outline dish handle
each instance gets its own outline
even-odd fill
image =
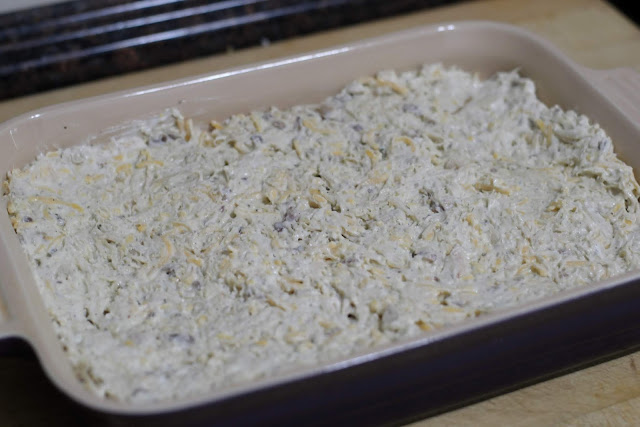
[[[16,286],[10,286],[20,282],[13,267],[14,255],[7,244],[5,235],[0,234],[0,341],[7,338],[24,336],[25,326],[25,320],[27,317],[27,308],[24,303],[24,297],[20,289]],[[0,218],[1,221],[5,218]]]
[[[10,337],[14,337],[19,335],[19,329],[15,317],[11,316],[9,311],[7,307],[6,290],[2,279],[0,279],[0,340]]]
[[[0,358],[11,357],[23,358],[32,355],[30,344],[30,340],[25,333],[24,315],[25,311],[20,308],[20,304],[14,304],[15,292],[8,288],[7,283],[7,277],[3,274],[7,271],[0,270]]]
[[[630,68],[621,68],[602,70],[583,68],[583,74],[593,85],[606,94],[609,99],[626,115],[636,124],[640,126],[640,73],[634,69]]]

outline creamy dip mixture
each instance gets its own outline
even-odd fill
[[[534,83],[515,72],[500,73],[485,81],[458,69],[428,64],[420,69],[401,73],[386,71],[354,82],[321,104],[240,114],[201,129],[175,111],[141,124],[137,135],[113,139],[109,144],[77,146],[44,154],[23,169],[11,171],[5,184],[9,212],[58,335],[80,379],[99,395],[131,402],[159,401],[197,395],[222,386],[236,384],[343,357],[359,351],[626,272],[640,265],[639,189],[630,167],[617,160],[606,132],[583,116],[556,107],[548,108],[536,98]]]

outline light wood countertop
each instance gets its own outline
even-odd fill
[[[477,0],[298,38],[273,44],[204,58],[24,97],[0,102],[0,121],[47,105],[203,73],[327,47],[420,25],[445,21],[472,19],[493,20],[515,24],[547,38],[578,63],[594,68],[632,67],[640,72],[640,29],[606,2],[599,0]],[[423,427],[441,425],[481,426],[600,425],[640,425],[640,352],[626,356],[425,420],[412,424]],[[75,418],[64,411],[64,405],[55,407],[59,400],[49,398],[53,391],[32,373],[33,363],[0,357],[0,425],[68,425]]]

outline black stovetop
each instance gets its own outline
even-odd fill
[[[208,0],[74,0],[66,2],[0,15],[0,99],[13,97],[128,72],[295,36],[455,2],[460,0]]]

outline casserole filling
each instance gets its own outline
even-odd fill
[[[468,72],[435,64],[402,73],[387,71],[355,81],[321,104],[257,111],[198,127],[175,110],[140,124],[138,132],[101,145],[82,145],[43,154],[32,163],[9,173],[5,185],[10,215],[60,339],[80,379],[96,393],[119,400],[142,402],[181,398],[344,357],[360,351],[627,272],[640,264],[640,234],[638,230],[638,187],[631,168],[616,158],[610,139],[601,128],[576,112],[546,106],[536,98],[534,83],[515,72],[499,73],[484,82]]]

